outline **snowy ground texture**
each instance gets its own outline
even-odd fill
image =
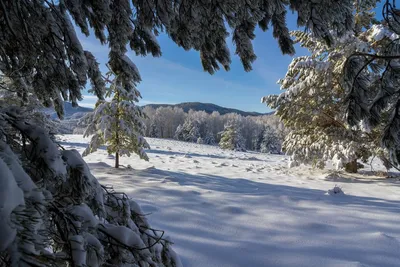
[[[286,156],[224,151],[216,147],[159,139],[147,139],[152,149],[147,151],[151,162],[140,161],[136,156],[121,158],[121,164],[131,168],[113,169],[113,158],[103,149],[86,157],[92,172],[101,183],[111,185],[116,189],[123,190],[140,203],[153,227],[165,230],[175,244],[174,249],[180,256],[184,266],[212,267],[283,266],[358,266],[400,266],[400,182],[397,178],[387,179],[371,175],[369,165],[364,174],[355,176],[329,175],[328,171],[314,170],[308,167],[288,169]],[[58,136],[64,148],[77,148],[81,153],[89,140],[77,135]],[[334,194],[335,190],[330,191],[336,184],[341,188],[345,194]],[[375,162],[374,170],[383,170],[382,166]]]

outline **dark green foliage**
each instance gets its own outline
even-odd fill
[[[141,78],[134,64],[126,59],[127,46],[138,55],[146,55],[161,56],[161,49],[155,37],[163,30],[176,44],[187,50],[193,49],[199,52],[204,70],[213,73],[222,67],[228,71],[231,60],[226,40],[231,31],[236,53],[239,57],[246,71],[251,70],[251,64],[256,58],[252,43],[257,25],[264,31],[272,24],[273,34],[284,54],[294,54],[294,48],[286,24],[286,13],[289,8],[298,14],[298,25],[305,27],[318,36],[331,41],[331,30],[342,33],[352,27],[352,0],[334,1],[330,0],[312,1],[300,0],[234,1],[230,0],[218,1],[157,1],[101,0],[85,1],[81,0],[41,1],[5,0],[0,3],[0,71],[17,84],[22,98],[29,93],[34,93],[46,107],[54,105],[59,117],[63,117],[62,100],[70,101],[75,107],[82,98],[81,91],[90,80],[91,90],[99,99],[103,98],[105,88],[98,64],[90,52],[84,50],[75,32],[73,22],[86,36],[92,32],[101,43],[109,46],[109,65],[113,72],[122,78],[124,88],[129,91]]]
[[[344,71],[343,84],[347,91],[346,105],[347,107],[347,120],[350,125],[356,125],[362,120],[367,121],[369,125],[373,127],[382,126],[384,129],[381,135],[381,141],[383,146],[390,151],[392,164],[400,165],[400,158],[398,157],[400,149],[400,73],[400,39],[398,35],[400,32],[400,10],[396,9],[396,0],[391,1],[387,0],[383,7],[384,23],[374,35],[375,41],[380,45],[375,45],[371,51],[363,53],[358,52],[349,57],[345,65]]]

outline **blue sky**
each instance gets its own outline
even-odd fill
[[[232,55],[232,63],[230,72],[221,70],[213,75],[203,71],[198,51],[186,51],[174,44],[166,35],[162,35],[158,38],[163,54],[161,58],[145,57],[137,57],[131,51],[127,54],[137,66],[140,72],[142,80],[138,87],[143,97],[140,104],[159,103],[166,103],[197,102],[212,103],[226,107],[235,108],[247,111],[267,112],[271,110],[259,102],[262,96],[279,93],[279,87],[275,82],[283,77],[292,58],[287,55],[282,55],[276,41],[272,36],[272,30],[264,32],[257,29],[256,33],[257,37],[253,43],[257,58],[253,65],[253,69],[250,73],[244,71],[239,59],[234,53],[234,48],[231,39],[226,40]],[[108,52],[107,46],[103,46],[92,36],[86,38],[77,30],[84,49],[91,51],[102,65],[104,71]],[[93,95],[85,94],[80,106],[94,106],[96,99]],[[296,17],[289,13],[288,24],[290,29],[296,29]],[[297,48],[297,56],[306,54],[304,49]]]

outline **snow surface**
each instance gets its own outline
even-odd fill
[[[400,266],[400,183],[398,178],[387,179],[371,175],[369,165],[362,171],[365,175],[346,175],[328,170],[317,170],[304,166],[288,169],[286,156],[244,152],[223,151],[216,147],[175,141],[147,138],[152,149],[146,151],[151,161],[145,162],[136,156],[122,157],[120,161],[126,168],[113,169],[113,156],[109,156],[103,148],[85,158],[91,170],[101,183],[114,186],[115,190],[122,190],[138,202],[152,227],[164,230],[174,243],[174,249],[180,257],[184,266],[218,267],[255,266],[365,266]],[[89,139],[76,135],[58,136],[65,148],[75,148],[80,152],[84,151]],[[328,194],[336,186],[343,190],[344,194]],[[374,162],[373,170],[384,170],[380,163]]]

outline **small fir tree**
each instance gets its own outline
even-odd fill
[[[260,146],[260,151],[264,153],[268,153],[279,154],[281,151],[281,141],[278,136],[276,132],[272,127],[268,126],[266,126],[263,132],[263,137]]]
[[[176,129],[174,136],[174,139],[179,140],[183,140],[183,126],[180,124],[179,124]]]
[[[155,122],[152,122],[150,126],[149,138],[150,137],[154,138],[158,138],[160,137],[160,133],[159,129],[156,124]]]
[[[261,145],[263,140],[264,134],[264,129],[262,128],[263,129],[254,132],[252,139],[252,149],[255,151],[260,151],[261,149]]]
[[[91,121],[83,136],[93,135],[89,145],[84,152],[83,157],[97,150],[102,145],[106,145],[109,154],[115,154],[115,168],[119,168],[119,157],[125,155],[129,156],[133,152],[139,155],[140,158],[148,161],[148,157],[144,150],[150,147],[143,136],[145,131],[145,125],[143,121],[145,115],[142,111],[141,107],[137,106],[136,104],[141,96],[139,91],[133,85],[131,90],[127,91],[122,85],[120,78],[117,75],[108,91],[107,89],[106,97],[112,97],[112,101],[101,100],[97,103],[94,112],[88,116]]]
[[[217,144],[216,143],[213,133],[211,131],[207,131],[207,132],[203,140],[204,142],[204,144],[213,145]]]
[[[178,125],[178,126],[175,132],[174,138],[181,141],[192,142],[197,142],[197,141],[200,136],[199,128],[199,124],[196,120],[192,120],[189,116],[185,121],[183,125]]]
[[[219,143],[219,146],[223,149],[241,151],[245,151],[245,141],[242,135],[241,135],[239,127],[234,123],[230,123],[226,125],[225,124],[224,130],[221,134],[221,139]]]

